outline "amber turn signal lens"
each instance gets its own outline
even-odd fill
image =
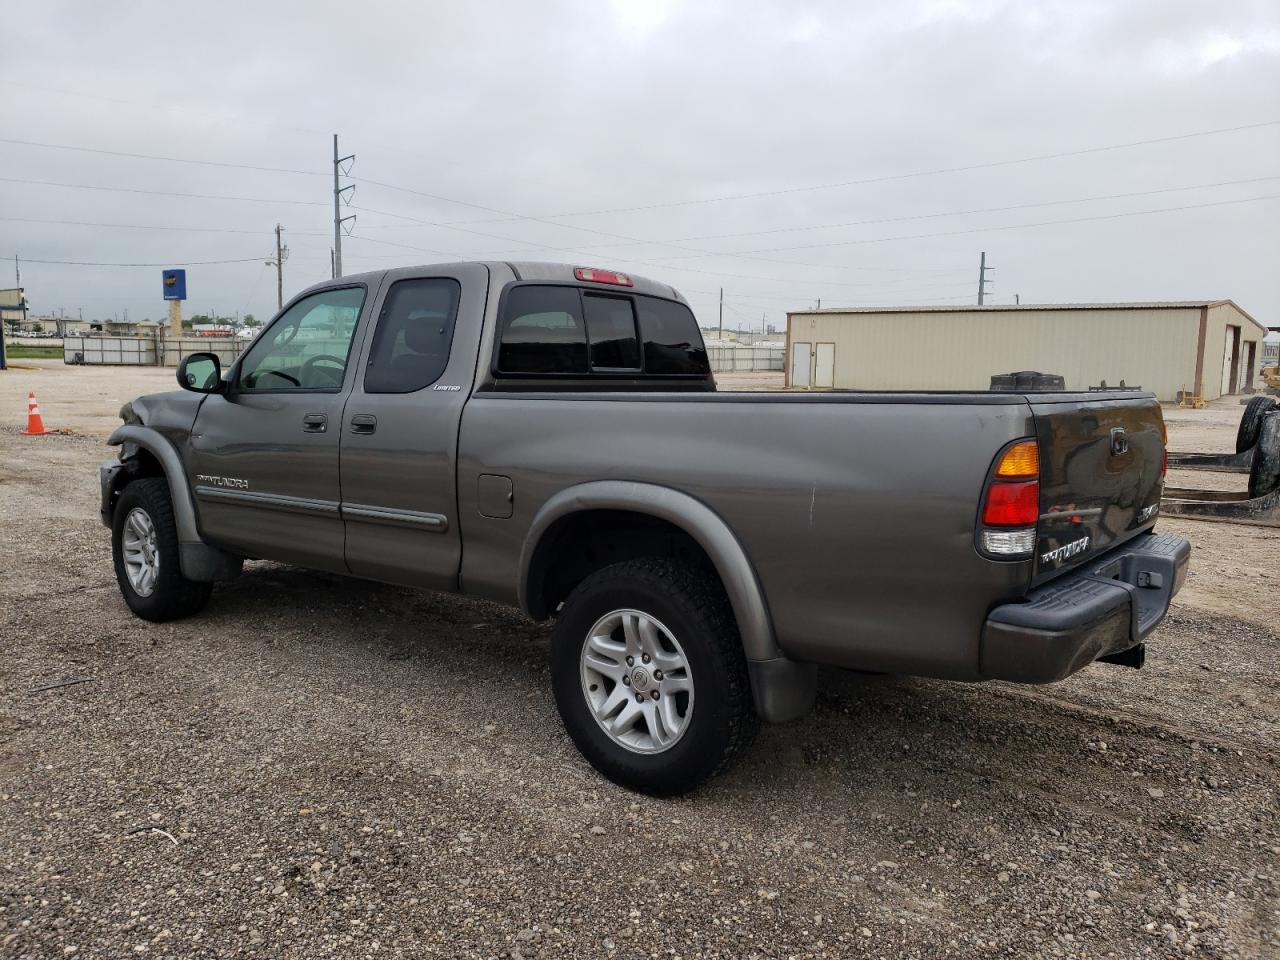
[[[1039,474],[1039,454],[1037,440],[1027,440],[1015,444],[1005,451],[996,467],[995,476],[1001,479],[1018,479],[1037,478]]]

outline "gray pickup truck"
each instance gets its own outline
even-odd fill
[[[377,581],[485,597],[555,621],[551,656],[554,693],[567,732],[594,767],[621,784],[658,795],[684,792],[722,768],[749,744],[758,720],[786,721],[804,714],[814,700],[817,665],[961,680],[1055,681],[1099,660],[1140,667],[1145,643],[1185,579],[1190,549],[1183,537],[1154,533],[1165,470],[1164,424],[1157,400],[1144,393],[717,392],[694,314],[674,288],[641,277],[559,264],[490,262],[397,269],[346,277],[306,289],[283,309],[226,372],[212,353],[187,356],[178,371],[179,391],[134,399],[111,438],[121,457],[101,468],[102,518],[112,531],[115,571],[125,601],[136,615],[156,622],[195,614],[209,600],[212,582],[239,575],[244,558],[265,559]]]

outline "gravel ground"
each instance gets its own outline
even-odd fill
[[[743,763],[693,796],[668,802],[634,796],[600,779],[580,759],[560,729],[549,689],[546,628],[493,604],[355,582],[262,562],[216,593],[205,614],[161,627],[128,616],[111,576],[108,536],[96,518],[96,472],[119,400],[172,383],[165,371],[78,370],[37,364],[0,376],[0,536],[10,573],[0,584],[0,952],[13,957],[696,957],[1280,957],[1279,662],[1280,536],[1250,527],[1166,521],[1195,540],[1194,570],[1140,672],[1099,664],[1056,686],[972,685],[829,673],[811,718],[765,731]],[[1213,410],[1170,413],[1175,446],[1183,417],[1227,446],[1235,421]],[[72,431],[37,439],[17,434],[29,388],[38,390],[48,426]],[[44,684],[86,678],[91,682],[39,691]]]

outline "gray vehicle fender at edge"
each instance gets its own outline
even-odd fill
[[[161,465],[168,483],[180,542],[185,543],[200,543],[201,539],[198,529],[194,502],[182,462],[175,447],[159,432],[149,427],[133,424],[126,424],[116,429],[107,440],[107,446],[118,446],[125,443],[134,444],[152,454]]]
[[[547,500],[533,520],[521,552],[518,591],[521,609],[529,610],[529,579],[536,550],[544,535],[559,520],[576,512],[600,509],[626,510],[650,515],[674,524],[692,537],[708,555],[720,576],[736,618],[746,656],[750,660],[775,660],[783,656],[778,647],[763,591],[744,549],[725,521],[705,504],[689,495],[660,485],[628,481],[592,481],[566,488]]]

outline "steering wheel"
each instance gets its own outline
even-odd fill
[[[263,378],[270,376],[278,377],[288,382],[296,387],[301,386],[300,381],[289,374],[276,370],[268,370],[253,375],[252,383],[246,379],[247,385],[251,387],[257,386]]]
[[[325,373],[336,373],[336,377],[325,377],[336,383],[340,382],[342,373],[345,363],[344,359],[331,355],[316,355],[305,360],[299,372],[299,379],[302,383],[310,385],[311,381],[311,375],[317,364],[324,362],[332,363],[338,367],[338,371],[329,371]]]

